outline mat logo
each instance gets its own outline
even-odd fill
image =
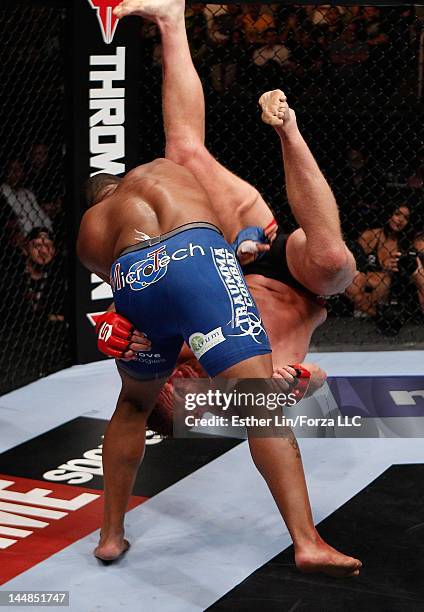
[[[191,243],[186,247],[178,249],[169,256],[166,251],[166,245],[163,245],[154,250],[149,252],[146,259],[133,263],[126,273],[122,272],[120,262],[115,264],[111,278],[111,284],[113,291],[118,291],[128,286],[132,291],[139,291],[144,289],[157,282],[164,277],[168,269],[168,266],[171,261],[179,261],[184,260],[189,257],[193,257],[198,253],[203,256],[205,255],[204,249],[199,245],[194,245]]]
[[[0,534],[7,537],[0,537],[0,549],[5,549],[17,543],[18,539],[25,538],[33,534],[35,530],[47,527],[52,521],[56,521],[65,517],[71,512],[78,510],[100,497],[101,495],[85,493],[79,494],[71,499],[66,499],[49,497],[51,490],[39,488],[34,488],[26,493],[9,490],[16,482],[11,480],[0,480]]]
[[[390,395],[396,405],[401,406],[413,406],[417,405],[415,398],[421,398],[421,400],[424,400],[424,389],[422,390],[415,390],[411,391],[403,390],[390,391]]]
[[[81,485],[92,480],[94,476],[103,476],[102,457],[102,443],[97,448],[89,450],[84,453],[82,458],[70,459],[65,463],[58,466],[57,469],[48,471],[42,475],[45,480],[56,482],[67,482],[70,484],[76,484]]]
[[[233,336],[250,336],[256,343],[261,344],[262,342],[259,338],[265,339],[267,336],[260,317],[256,313],[256,308],[248,289],[234,253],[224,248],[212,248],[211,249],[215,266],[222,281],[227,291],[231,305],[232,313],[230,324],[232,328],[240,330],[240,333],[228,335]]]
[[[212,348],[225,341],[226,339],[223,334],[221,326],[205,334],[198,332],[193,333],[189,338],[189,344],[194,354],[198,359],[201,357]]]
[[[113,14],[113,9],[120,4],[121,0],[88,0],[91,7],[96,10],[97,18],[101,29],[103,41],[107,44],[110,44],[113,40],[119,19]]]
[[[99,492],[89,489],[62,484],[47,484],[42,481],[0,474],[0,586],[10,580],[101,527],[103,510],[102,498]],[[143,502],[147,498],[131,496],[129,506],[130,510]]]

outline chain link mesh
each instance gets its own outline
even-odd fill
[[[424,277],[418,252],[424,252],[424,221],[423,188],[424,171],[423,120],[419,64],[422,24],[418,8],[313,6],[193,4],[187,8],[186,18],[191,51],[204,86],[207,109],[207,145],[219,161],[257,187],[270,204],[283,228],[290,232],[296,225],[285,197],[279,142],[260,121],[256,100],[264,90],[282,88],[296,112],[301,130],[337,197],[345,239],[357,258],[359,274],[346,294],[328,300],[329,318],[313,337],[314,348],[324,348],[416,346],[424,344]],[[143,27],[143,58],[141,64],[141,136],[143,162],[163,154],[162,123],[160,108],[161,56],[160,41],[156,27],[146,23]]]
[[[0,360],[0,392],[5,392],[40,376],[70,365],[71,354],[68,336],[67,294],[68,280],[64,196],[64,76],[63,61],[64,13],[56,8],[18,4],[0,8],[0,46],[1,52],[0,73],[1,89],[0,110],[2,121],[0,152],[2,175],[0,181],[1,249],[0,262],[1,276],[0,333],[2,350]]]
[[[187,23],[192,54],[204,85],[207,105],[207,146],[224,165],[255,185],[263,193],[283,227],[289,232],[297,226],[284,195],[284,183],[278,142],[260,121],[256,101],[264,90],[283,88],[297,112],[300,127],[337,197],[345,238],[357,259],[359,274],[345,295],[330,299],[328,320],[314,335],[314,348],[423,346],[424,279],[421,264],[424,245],[422,68],[424,38],[419,8],[331,7],[267,5],[192,5],[187,8]],[[0,393],[72,363],[68,330],[68,258],[64,196],[64,11],[32,3],[1,7],[1,109],[2,115],[0,205],[2,250],[0,256],[2,303],[0,307],[0,338],[2,342]],[[159,36],[154,26],[143,24],[140,90],[141,162],[163,154],[160,90],[161,76]]]

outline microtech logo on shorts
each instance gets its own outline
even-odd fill
[[[71,544],[99,528],[102,521],[102,505],[101,496],[98,491],[66,485],[52,484],[41,481],[0,474],[0,585],[4,583]],[[140,498],[131,498],[131,508],[135,507],[146,499]]]
[[[114,265],[111,277],[111,285],[114,292],[127,287],[134,291],[139,291],[144,289],[157,282],[165,276],[171,261],[182,261],[189,257],[193,257],[197,254],[204,256],[205,252],[201,246],[190,243],[188,246],[178,249],[169,256],[166,251],[166,245],[163,245],[149,252],[146,259],[133,263],[126,273],[121,270],[121,261]]]
[[[189,344],[195,356],[199,359],[207,352],[212,348],[226,340],[222,332],[222,328],[219,327],[206,334],[200,332],[196,332],[192,334],[189,338]]]
[[[217,270],[222,281],[227,291],[231,305],[232,311],[232,317],[230,323],[231,327],[241,331],[237,334],[226,334],[229,336],[249,336],[257,343],[261,343],[260,336],[263,340],[267,337],[260,318],[256,313],[256,307],[251,297],[243,276],[234,253],[224,248],[215,248],[211,247],[212,256]]]
[[[88,0],[91,7],[96,10],[97,17],[100,27],[103,39],[106,44],[112,43],[116,30],[119,19],[113,14],[113,9],[120,4],[121,0]]]

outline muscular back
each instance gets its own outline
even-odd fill
[[[205,221],[218,225],[216,215],[212,212],[208,196],[191,172],[169,160],[157,159],[152,162],[138,167],[127,174],[114,192],[88,210],[83,217],[80,228],[77,248],[79,257],[85,266],[107,280],[112,263],[125,248],[145,239],[144,233],[151,237],[163,234],[181,225],[196,221]]]

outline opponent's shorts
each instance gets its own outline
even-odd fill
[[[234,252],[217,228],[209,223],[199,222],[184,225],[164,235],[147,240],[124,250],[111,267],[111,283],[117,312],[130,320],[137,329],[145,333],[152,343],[151,350],[138,353],[137,360],[127,361],[117,360],[118,367],[133,378],[144,380],[167,376],[174,368],[182,345],[185,340],[209,376],[213,376],[246,359],[271,352],[268,338],[255,303],[248,289]]]
[[[277,235],[272,244],[270,250],[262,254],[261,257],[243,267],[243,272],[246,276],[250,274],[257,274],[280,282],[300,292],[317,304],[321,306],[325,306],[325,299],[311,291],[294,278],[288,266],[286,250],[288,240],[290,235],[286,234],[280,230]]]

